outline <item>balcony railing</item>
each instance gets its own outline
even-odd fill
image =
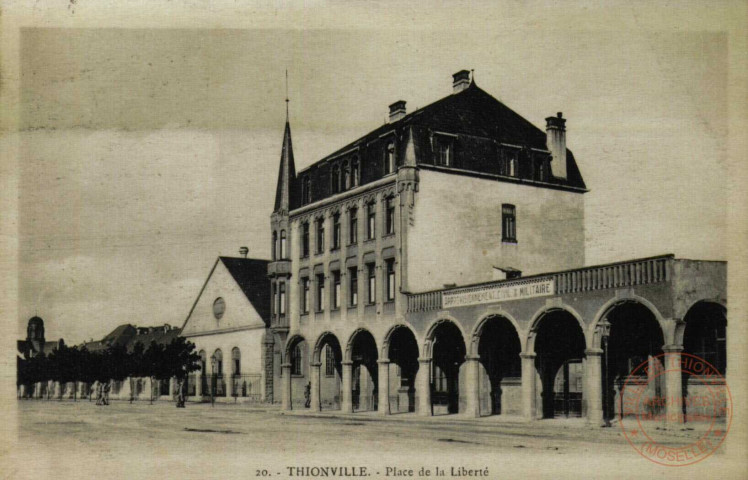
[[[408,312],[422,312],[442,309],[444,292],[453,293],[470,293],[493,289],[498,286],[510,286],[546,280],[553,280],[555,285],[555,294],[560,295],[659,283],[669,281],[671,273],[668,263],[673,259],[672,255],[656,257],[589,267],[526,277],[518,279],[497,281],[471,286],[432,291],[408,295]]]

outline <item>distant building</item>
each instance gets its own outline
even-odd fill
[[[29,319],[27,326],[27,335],[26,340],[17,340],[17,353],[23,358],[31,358],[41,354],[47,356],[55,350],[65,345],[64,340],[60,339],[56,341],[46,341],[45,336],[45,329],[43,319],[37,316],[35,316]]]

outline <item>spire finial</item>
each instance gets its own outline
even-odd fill
[[[472,69],[470,70],[471,74],[471,83],[475,83],[474,70],[475,69]]]
[[[285,100],[286,104],[286,122],[288,122],[289,118],[289,108],[288,87],[288,71],[286,68],[285,73],[285,84],[286,96]]]

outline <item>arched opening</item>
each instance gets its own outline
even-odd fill
[[[481,363],[479,386],[480,411],[482,415],[517,414],[521,413],[521,361],[520,357],[521,345],[519,337],[513,324],[506,317],[494,316],[485,320],[479,332],[478,353]]]
[[[602,361],[603,401],[603,415],[607,420],[622,416],[624,402],[622,402],[621,391],[625,397],[627,385],[641,384],[651,390],[645,395],[660,397],[664,384],[665,376],[656,374],[661,365],[660,361],[654,357],[662,353],[664,342],[663,334],[657,319],[650,309],[638,302],[630,301],[615,306],[604,316],[610,324],[610,334],[606,345],[605,338],[602,343],[603,353]],[[643,378],[630,378],[631,374],[634,370]],[[636,369],[645,362],[649,362],[648,368]]]
[[[365,330],[355,333],[351,341],[352,379],[352,406],[354,411],[376,411],[378,406],[378,355],[375,341],[371,333]]]
[[[542,408],[542,418],[567,417],[580,417],[582,413],[583,381],[584,375],[583,361],[585,354],[585,339],[582,329],[574,316],[565,310],[553,310],[545,313],[540,319],[536,328],[537,336],[535,343],[536,358],[535,363],[541,380],[540,401]]]
[[[310,390],[311,386],[308,378],[307,344],[303,337],[295,337],[291,339],[287,349],[287,356],[290,367],[289,371],[291,388],[290,395],[290,402],[291,408],[308,408],[310,404]]]
[[[200,392],[204,395],[208,393],[208,387],[207,380],[208,376],[207,363],[207,356],[205,350],[199,350],[200,364],[200,371],[198,372],[199,378],[196,382],[199,381],[200,383]],[[196,393],[198,391],[196,387],[195,389]]]
[[[319,394],[321,409],[339,410],[341,406],[342,384],[342,352],[339,341],[336,336],[330,333],[326,333],[317,341],[317,350],[315,353],[315,361],[319,361],[320,365]]]
[[[223,355],[221,349],[216,349],[211,358],[211,392],[213,392],[213,396],[222,397],[226,395],[225,381],[223,369]]]
[[[431,398],[433,415],[458,413],[460,401],[459,390],[459,370],[465,359],[466,349],[461,330],[454,324],[448,320],[439,324],[434,330],[432,336],[432,360],[431,385],[432,393]]]
[[[692,376],[684,372],[682,379],[683,395],[687,399],[683,403],[683,413],[687,415],[687,421],[692,421],[698,415],[707,418],[724,415],[727,395],[724,376],[727,368],[726,353],[726,329],[727,321],[725,308],[717,303],[704,301],[697,303],[689,309],[684,318],[686,324],[683,341],[684,353],[696,356],[704,360],[713,366],[721,376],[713,375]],[[688,401],[688,397],[702,399],[711,399],[708,401]]]
[[[390,361],[389,412],[397,413],[415,412],[416,398],[416,376],[419,368],[418,357],[419,353],[417,341],[411,330],[404,326],[398,326],[389,334],[389,344],[387,354]]]

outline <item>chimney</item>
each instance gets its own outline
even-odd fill
[[[248,252],[248,247],[244,246],[243,246],[239,248],[239,253],[243,258],[247,258]]]
[[[461,70],[453,75],[453,93],[457,93],[461,92],[466,89],[470,86],[470,72],[467,70]]]
[[[566,120],[563,116],[562,112],[558,112],[556,117],[551,116],[546,118],[546,130],[547,136],[546,145],[552,156],[551,167],[552,173],[554,177],[565,179],[567,178],[566,134],[565,124]]]
[[[406,114],[406,101],[400,100],[389,106],[389,123],[393,123],[403,118]]]

